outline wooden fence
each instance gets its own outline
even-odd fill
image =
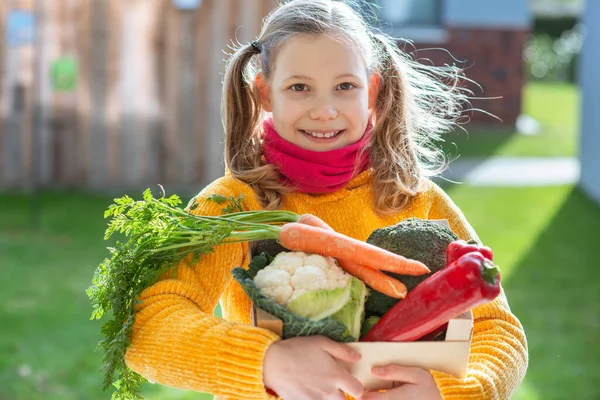
[[[0,188],[27,187],[35,182],[45,186],[103,188],[155,187],[159,183],[172,187],[188,187],[193,190],[222,174],[222,130],[220,116],[220,93],[226,48],[235,41],[245,42],[258,35],[261,20],[276,4],[278,0],[204,0],[198,9],[191,11],[178,10],[170,0],[1,0],[0,9]],[[9,14],[17,10],[35,11],[37,31],[35,42],[16,46],[8,42],[6,26]],[[57,60],[75,59],[77,67],[77,80],[73,90],[59,91],[53,83],[50,72]]]

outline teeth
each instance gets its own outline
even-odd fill
[[[325,133],[314,132],[304,131],[308,134],[314,137],[319,138],[330,138],[336,136],[341,131],[337,131]]]

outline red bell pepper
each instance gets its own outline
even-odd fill
[[[451,265],[439,271],[416,286],[405,298],[394,305],[373,327],[360,341],[415,341],[440,327],[456,316],[474,307],[492,301],[500,292],[500,272],[498,267],[480,253],[472,252],[462,256]]]
[[[491,261],[493,261],[493,252],[489,247],[478,244],[476,241],[472,240],[468,241],[461,240],[457,240],[452,242],[447,246],[446,251],[446,266],[451,264],[458,259],[463,255],[472,252],[478,252]]]

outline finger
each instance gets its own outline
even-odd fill
[[[342,391],[338,391],[338,392],[332,395],[327,397],[328,400],[346,400],[346,396],[345,395]]]
[[[378,377],[385,380],[397,381],[405,383],[416,384],[423,378],[425,372],[427,372],[422,369],[417,367],[410,367],[398,365],[389,365],[385,366],[377,367],[372,368],[372,373]]]
[[[345,393],[356,399],[361,398],[365,391],[363,384],[348,372],[339,383],[339,388]]]
[[[328,340],[324,346],[323,349],[333,357],[339,360],[347,362],[357,362],[362,358],[361,354],[348,345]]]
[[[386,400],[399,399],[400,397],[396,395],[396,393],[395,389],[393,390],[389,390],[380,392],[378,391],[370,391],[365,393],[360,399],[361,400]]]

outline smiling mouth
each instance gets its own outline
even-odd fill
[[[299,130],[303,133],[313,138],[322,139],[330,139],[335,137],[344,132],[344,130],[331,131],[327,132],[315,132],[313,131]]]

